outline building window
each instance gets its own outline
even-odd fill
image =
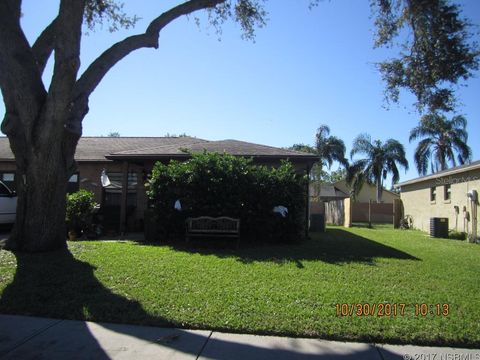
[[[450,184],[446,184],[444,187],[444,200],[451,200],[451,186]]]
[[[79,191],[79,173],[75,173],[77,174],[73,174],[69,179],[67,185],[67,193],[73,193]]]
[[[123,177],[122,173],[109,172],[108,175],[111,184],[105,187],[104,188],[104,206],[120,206],[121,202],[122,185]],[[135,207],[137,200],[137,174],[132,172],[128,172],[127,199],[127,207]]]
[[[436,200],[436,187],[431,187],[430,190],[430,200],[431,202],[435,202]]]

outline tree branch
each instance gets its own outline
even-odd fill
[[[6,108],[6,113],[3,126],[4,129],[11,132],[18,126],[23,126],[27,139],[30,135],[29,131],[32,125],[41,108],[46,95],[42,80],[37,68],[30,46],[20,26],[20,0],[8,0],[6,1],[0,1],[0,47],[2,50],[0,53],[0,85],[3,95]]]
[[[88,97],[93,91],[109,70],[118,62],[130,53],[141,48],[158,48],[159,32],[167,25],[174,20],[180,17],[202,9],[213,8],[226,0],[190,0],[175,7],[163,13],[152,21],[144,33],[128,37],[112,46],[99,56],[86,70],[76,84],[74,100],[80,97]]]
[[[39,138],[48,138],[50,133],[63,130],[66,118],[70,117],[72,96],[77,77],[78,70],[80,66],[80,53],[81,31],[86,0],[61,0],[60,7],[54,31],[53,45],[55,52],[55,62],[52,80],[49,88],[47,101],[45,111],[46,116],[39,119],[38,128],[47,127],[38,133]]]
[[[42,74],[54,48],[54,43],[56,31],[56,25],[58,22],[58,17],[56,17],[43,31],[39,36],[35,42],[32,47],[32,51],[36,61],[40,74]]]
[[[19,22],[19,21],[21,14],[21,0],[5,0],[3,5],[7,7],[8,11],[8,12],[15,21]]]

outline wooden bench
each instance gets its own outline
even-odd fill
[[[238,249],[240,236],[240,219],[238,219],[222,216],[224,217],[217,217],[201,216],[203,217],[187,218],[186,223],[186,238],[187,242],[193,237],[216,237],[235,238],[237,239],[236,246]]]

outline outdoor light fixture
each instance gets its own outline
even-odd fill
[[[478,199],[478,194],[476,190],[472,190],[467,193],[467,197],[473,202],[476,203]]]

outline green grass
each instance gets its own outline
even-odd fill
[[[347,340],[480,347],[480,246],[464,242],[442,239],[430,239],[422,232],[393,230],[386,227],[345,229],[340,227],[329,227],[327,233],[313,235],[311,240],[295,245],[244,247],[237,250],[145,245],[129,242],[69,242],[69,250],[46,254],[16,254],[0,250],[0,313],[22,314],[74,319],[207,329],[264,334],[275,334]],[[404,315],[386,317],[372,316],[336,316],[336,303],[377,303],[406,304]],[[449,316],[414,316],[414,303],[449,304]]]

